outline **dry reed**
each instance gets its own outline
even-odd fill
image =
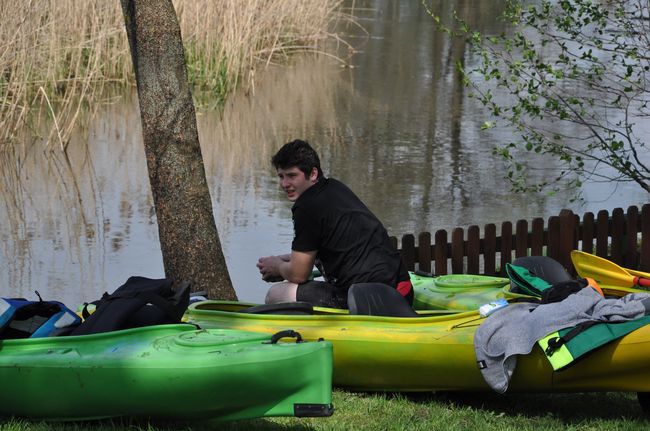
[[[0,0],[0,100],[0,148],[41,132],[47,148],[66,148],[73,128],[82,117],[108,98],[107,84],[133,85],[134,79],[119,1],[91,0],[28,0],[19,2]],[[189,76],[194,86],[207,91],[213,100],[221,100],[237,86],[254,86],[255,69],[298,51],[321,50],[323,41],[337,37],[328,31],[339,16],[340,0],[174,0],[185,45]],[[50,118],[45,127],[37,121]]]

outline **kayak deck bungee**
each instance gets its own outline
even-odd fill
[[[59,420],[83,420],[126,416],[163,419],[197,419],[204,418],[243,419],[270,416],[327,416],[331,414],[332,345],[327,342],[303,343],[287,342],[270,344],[270,335],[229,329],[198,330],[193,325],[177,324],[153,326],[90,335],[31,339],[4,340],[0,342],[0,376],[4,389],[0,398],[0,415]]]
[[[328,314],[326,309],[315,308],[315,315],[277,315],[244,313],[249,304],[225,301],[205,301],[190,305],[186,317],[191,322],[207,328],[227,328],[272,333],[284,328],[293,328],[308,340],[326,339],[334,345],[334,385],[351,389],[374,391],[491,390],[484,380],[476,363],[473,341],[474,333],[483,320],[476,312],[431,312],[436,314],[413,318]],[[530,354],[518,357],[517,366],[509,386],[509,391],[541,392],[554,391],[650,391],[650,327],[646,326],[585,356],[580,363],[555,373],[539,347],[535,346]]]

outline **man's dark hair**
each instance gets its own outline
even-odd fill
[[[319,157],[317,153],[306,141],[298,140],[294,140],[283,145],[277,153],[272,157],[271,162],[276,169],[289,169],[295,166],[304,173],[306,178],[311,174],[312,168],[317,168],[318,174],[318,178],[322,178],[323,174],[320,165]]]

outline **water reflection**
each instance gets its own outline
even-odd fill
[[[2,154],[3,180],[0,191],[3,198],[0,215],[4,221],[0,230],[3,245],[0,263],[5,270],[0,277],[0,284],[9,288],[9,294],[34,299],[36,289],[45,297],[61,299],[73,304],[86,300],[96,299],[104,291],[114,289],[132,273],[159,277],[163,272],[143,154],[138,114],[132,101],[126,100],[121,104],[105,107],[100,116],[86,131],[77,131],[73,137],[67,155],[59,152],[46,153],[40,141],[17,147]]]
[[[478,131],[485,114],[460,84],[455,63],[475,61],[460,40],[452,41],[435,31],[431,19],[419,1],[354,1],[355,10],[365,31],[353,26],[344,29],[357,52],[348,68],[327,59],[308,58],[291,68],[273,68],[256,83],[254,93],[234,95],[221,112],[199,108],[198,125],[219,232],[231,275],[240,300],[261,301],[267,285],[260,280],[253,264],[259,256],[288,250],[291,240],[290,204],[279,191],[269,159],[281,144],[293,138],[307,138],[320,152],[325,172],[344,181],[381,217],[392,235],[541,216],[547,217],[568,206],[578,212],[645,203],[648,195],[628,185],[617,189],[586,186],[587,205],[569,204],[567,195],[543,196],[511,195],[503,178],[504,166],[491,155],[491,142],[509,136]],[[23,145],[0,157],[2,172],[0,211],[1,266],[5,268],[0,279],[11,295],[34,297],[32,290],[73,304],[98,297],[103,291],[114,289],[130,275],[163,276],[163,268],[142,143],[136,100],[127,96],[120,103],[105,107],[86,130],[77,130],[69,147],[69,157],[56,153],[45,156],[38,142]],[[499,1],[466,1],[432,3],[446,19],[451,19],[453,6],[478,27],[499,32]],[[542,164],[539,176],[554,166]]]

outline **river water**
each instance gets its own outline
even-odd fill
[[[591,184],[583,186],[584,202],[570,202],[571,193],[520,195],[510,193],[502,162],[490,154],[493,142],[510,138],[506,131],[481,132],[480,125],[489,117],[460,84],[454,64],[460,59],[471,65],[475,60],[460,41],[451,41],[438,32],[419,0],[353,2],[360,26],[342,25],[342,30],[356,52],[345,65],[328,58],[304,58],[292,67],[275,67],[257,77],[253,87],[232,96],[220,112],[207,105],[197,107],[200,136],[218,227],[229,270],[240,301],[262,301],[268,285],[260,279],[255,267],[258,256],[288,252],[292,236],[290,204],[279,190],[269,159],[282,143],[297,138],[309,140],[320,152],[324,172],[347,183],[383,221],[392,236],[478,224],[556,215],[564,207],[580,213],[647,203],[647,194],[634,186]],[[72,305],[99,297],[103,291],[112,291],[133,274],[161,278],[164,274],[153,205],[146,171],[136,98],[132,94],[101,108],[89,126],[73,135],[67,157],[60,152],[43,153],[44,144],[37,140],[17,146],[1,157],[2,175],[0,210],[0,281],[3,295],[34,298],[36,289],[47,299],[58,299]],[[436,3],[443,15],[450,16],[453,6],[482,31],[501,31],[497,17],[501,1],[464,1]],[[550,175],[555,168],[551,160],[540,161],[531,175]]]

